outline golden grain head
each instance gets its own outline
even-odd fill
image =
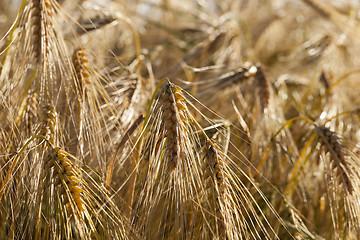
[[[326,152],[330,154],[330,164],[332,168],[337,174],[338,179],[344,186],[347,192],[352,193],[353,189],[351,178],[352,178],[350,174],[349,167],[346,159],[346,155],[343,151],[343,148],[339,142],[339,139],[335,132],[332,132],[329,128],[325,127],[316,127],[317,130],[320,136],[322,145]]]
[[[171,83],[165,85],[163,90],[163,94],[161,98],[163,113],[162,117],[164,132],[165,130],[166,144],[166,152],[170,170],[175,170],[177,163],[184,154],[184,150],[182,148],[182,142],[184,138],[184,131],[185,127],[184,122],[187,120],[185,116],[186,106],[185,99],[181,92],[181,88]]]
[[[83,190],[81,186],[82,182],[81,177],[80,179],[80,174],[75,164],[71,159],[72,156],[59,147],[52,148],[53,154],[52,160],[57,172],[58,177],[61,181],[61,184],[64,189],[63,190],[66,194],[66,200],[65,204],[69,212],[69,216],[73,214],[73,207],[77,210],[76,216],[82,216],[81,212],[82,213],[85,209],[85,203],[83,199]]]
[[[360,133],[359,129],[360,101],[358,92],[360,67],[358,15],[359,1],[324,1],[319,0],[287,1],[272,0],[182,1],[100,1],[44,0],[0,1],[0,223],[0,239],[268,239],[360,239]]]

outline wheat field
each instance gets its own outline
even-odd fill
[[[238,0],[181,1],[167,0],[0,0],[0,239],[261,239],[360,239],[360,1],[348,0]]]

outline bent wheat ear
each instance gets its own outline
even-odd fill
[[[186,105],[184,99],[185,99],[181,92],[181,88],[169,82],[164,88],[162,97],[161,102],[163,105],[163,111],[162,120],[163,128],[165,132],[166,142],[166,150],[170,170],[174,170],[176,167],[179,160],[184,153],[181,145],[183,144],[181,142],[184,137],[182,135],[185,128],[184,121],[187,121],[183,111],[187,110],[186,109]]]
[[[58,177],[63,184],[63,192],[66,196],[66,202],[65,204],[70,216],[72,215],[74,206],[77,212],[76,215],[81,217],[82,212],[85,211],[85,205],[82,194],[83,190],[81,186],[80,173],[77,171],[73,161],[69,158],[72,156],[59,147],[54,147],[50,156],[52,163],[56,170]]]
[[[44,186],[43,209],[40,209],[44,215],[46,220],[43,224],[47,225],[50,221],[50,227],[55,229],[59,228],[58,233],[54,233],[55,236],[64,235],[68,239],[74,238],[83,239],[111,239],[128,239],[127,235],[132,231],[129,226],[125,229],[126,220],[112,201],[104,188],[100,186],[98,182],[82,169],[77,166],[81,161],[74,156],[67,152],[61,147],[54,146],[50,142],[48,150],[48,156],[45,160],[45,172],[48,180],[46,181]],[[47,233],[41,233],[44,237]],[[51,187],[46,186],[50,183]],[[107,228],[111,228],[110,232]]]

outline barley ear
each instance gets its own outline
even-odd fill
[[[82,194],[83,192],[81,185],[82,180],[81,180],[79,172],[71,159],[71,155],[66,152],[60,147],[56,147],[52,148],[52,152],[51,156],[52,164],[55,166],[58,176],[63,183],[64,191],[67,200],[65,204],[70,216],[73,214],[73,208],[76,208],[77,216],[81,216],[81,214],[85,209],[85,205]]]
[[[81,99],[84,97],[86,97],[87,93],[90,83],[90,75],[88,66],[88,62],[87,55],[84,49],[83,48],[79,48],[74,51],[72,58],[72,61],[75,69],[76,81],[75,80],[78,93],[79,94]]]
[[[43,126],[41,130],[41,134],[52,143],[55,144],[57,144],[58,122],[58,117],[54,107],[51,105],[46,105],[43,109]]]
[[[209,202],[213,202],[213,206],[216,211],[216,222],[218,234],[221,239],[226,239],[227,235],[227,224],[226,220],[227,212],[228,191],[229,181],[226,173],[224,167],[224,155],[220,149],[217,145],[213,140],[208,140],[205,147],[206,161],[205,179],[208,183],[212,189],[210,191],[209,198]]]
[[[188,121],[187,120],[184,114],[186,107],[185,99],[181,92],[181,88],[171,83],[167,83],[164,88],[163,93],[161,100],[163,112],[163,116],[162,120],[163,128],[165,132],[166,142],[166,152],[168,160],[168,166],[171,171],[175,169],[179,160],[183,154],[182,147],[183,132],[185,128],[184,122]]]
[[[52,7],[49,0],[32,0],[31,4],[30,13],[31,14],[30,19],[31,31],[30,29],[32,50],[32,55],[36,62],[37,63],[41,63],[43,59],[43,56],[47,56],[49,49],[49,39],[48,32],[49,32],[48,28],[52,26],[53,23],[52,18],[53,13]]]
[[[317,126],[316,129],[321,139],[321,143],[326,152],[330,153],[330,164],[337,174],[338,179],[342,182],[344,186],[346,191],[351,194],[353,189],[350,173],[348,164],[345,158],[345,154],[342,150],[342,147],[339,142],[336,133],[331,131],[326,127]]]

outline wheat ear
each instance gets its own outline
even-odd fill
[[[51,149],[50,160],[51,161],[50,166],[55,166],[55,171],[60,181],[60,185],[62,183],[64,188],[62,193],[66,195],[67,200],[66,201],[66,206],[70,214],[73,212],[72,207],[74,206],[78,212],[78,213],[82,213],[85,209],[85,204],[82,195],[83,190],[80,185],[82,181],[79,177],[79,173],[76,168],[73,161],[71,159],[72,156],[59,147],[54,147]]]
[[[39,97],[37,93],[35,92],[32,93],[28,95],[28,100],[26,112],[26,128],[29,130],[27,131],[31,131],[32,125],[34,124],[38,114],[38,99]]]
[[[217,228],[219,235],[220,239],[225,239],[227,235],[226,218],[226,209],[228,197],[228,193],[227,192],[229,184],[227,175],[224,169],[224,156],[222,152],[213,140],[208,140],[205,147],[205,150],[207,165],[205,172],[205,180],[210,180],[209,185],[213,187],[212,194],[209,195],[210,201],[211,202],[215,201],[214,206],[216,210],[216,214],[217,220],[216,219]]]
[[[257,70],[255,76],[254,76],[258,83],[258,88],[260,99],[260,104],[263,112],[269,105],[270,94],[268,81],[266,77],[263,69],[261,66],[257,66],[256,68]]]
[[[336,133],[329,130],[329,128],[321,126],[317,126],[316,129],[321,139],[322,146],[324,147],[325,151],[329,153],[331,157],[330,158],[332,167],[336,172],[339,180],[343,183],[346,190],[351,194],[353,190],[350,173],[348,165],[345,158],[345,154],[342,150],[342,147],[339,142]]]
[[[90,84],[90,75],[88,65],[87,53],[86,55],[84,48],[79,48],[74,51],[72,58],[72,61],[75,69],[76,79],[76,83],[80,97],[86,97],[87,92]]]
[[[52,26],[53,22],[52,21],[52,8],[49,0],[32,0],[31,8],[30,12],[31,12],[30,22],[31,26],[31,34],[32,38],[31,43],[33,50],[33,57],[37,63],[41,62],[42,58],[43,50],[46,57],[49,47],[48,26]]]
[[[166,151],[170,170],[174,170],[176,167],[179,160],[183,154],[181,147],[182,132],[185,128],[184,124],[187,120],[183,112],[186,110],[186,104],[184,100],[185,99],[181,92],[181,88],[171,83],[167,83],[164,88],[162,97],[163,111],[163,128],[165,132],[166,142]]]
[[[54,107],[51,105],[46,105],[43,109],[43,126],[41,130],[41,134],[52,143],[56,144],[58,128],[58,117]]]

